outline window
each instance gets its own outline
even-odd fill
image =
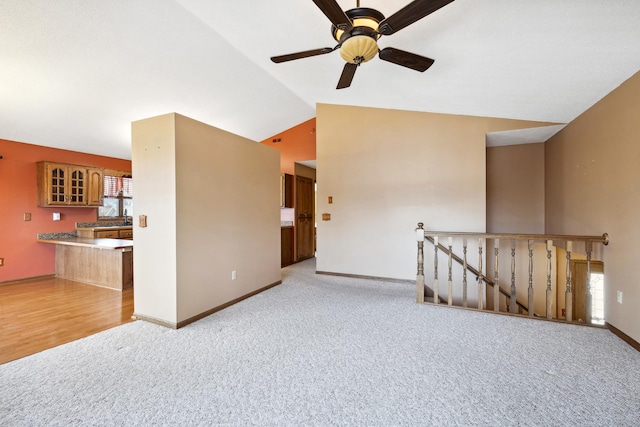
[[[109,175],[105,174],[104,179],[104,193],[103,206],[99,207],[98,212],[98,220],[125,220],[125,212],[127,217],[133,217],[133,181],[130,175]]]

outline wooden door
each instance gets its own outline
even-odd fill
[[[587,278],[587,260],[571,260],[571,272],[572,300],[573,320],[580,322],[587,322],[586,316],[587,314],[586,286]],[[602,261],[591,261],[591,273],[601,273],[604,271]]]
[[[309,258],[314,257],[314,233],[315,229],[314,212],[314,181],[310,178],[300,176],[296,176],[296,201],[295,205],[296,223],[296,228],[295,232],[296,238],[295,244],[296,248],[296,260],[298,261]]]

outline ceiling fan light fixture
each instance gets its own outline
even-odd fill
[[[417,54],[390,47],[379,50],[377,42],[382,35],[388,36],[397,32],[445,6],[455,0],[413,0],[402,8],[387,18],[379,11],[369,8],[361,8],[358,0],[355,9],[344,11],[335,0],[312,0],[332,24],[331,31],[332,37],[338,42],[334,48],[327,47],[271,57],[271,62],[278,63],[327,54],[339,49],[341,56],[346,62],[339,80],[336,89],[343,89],[350,86],[356,71],[362,63],[370,60],[377,56],[381,60],[420,72],[424,72],[433,65],[434,60]]]
[[[363,35],[356,36],[353,36],[344,41],[340,49],[340,56],[347,62],[358,65],[361,63],[366,62],[374,58],[378,52],[378,47],[375,39],[369,36]]]
[[[347,10],[345,13],[350,20],[353,28],[370,29],[372,33],[376,33],[376,39],[381,36],[377,32],[379,27],[379,23],[385,19],[384,15],[375,9],[367,8],[354,8],[356,9]],[[334,25],[332,25],[332,35],[337,42],[341,42],[345,33],[344,30],[338,28]],[[349,36],[350,31],[347,35]]]

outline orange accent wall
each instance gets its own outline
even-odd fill
[[[311,160],[316,160],[316,119],[313,118],[287,130],[262,141],[261,143],[280,150],[281,154],[281,173],[286,173],[294,175],[294,166],[295,162]],[[280,139],[280,142],[273,142],[274,139]]]
[[[97,208],[46,208],[36,207],[36,161],[51,161],[131,171],[131,161],[46,147],[0,139],[0,184],[0,258],[4,258],[4,266],[0,268],[0,283],[15,280],[51,274],[55,274],[55,249],[53,245],[36,242],[37,233],[74,231],[76,222],[96,222]],[[61,221],[52,221],[53,212],[61,212]],[[24,213],[31,213],[31,221],[24,221],[23,217]]]

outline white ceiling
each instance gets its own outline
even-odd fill
[[[270,62],[271,56],[324,47],[334,47],[329,21],[311,0],[55,0],[0,0],[0,138],[130,159],[130,122],[174,111],[259,142],[315,116],[316,102],[419,111],[568,123],[640,69],[640,0],[458,0],[395,34],[381,38],[379,48],[391,46],[436,59],[435,64],[423,74],[375,58],[359,68],[350,89],[335,90],[344,63],[338,52],[280,64]],[[361,0],[361,6],[376,8],[388,17],[410,0]],[[343,9],[355,8],[356,0],[338,0]]]

